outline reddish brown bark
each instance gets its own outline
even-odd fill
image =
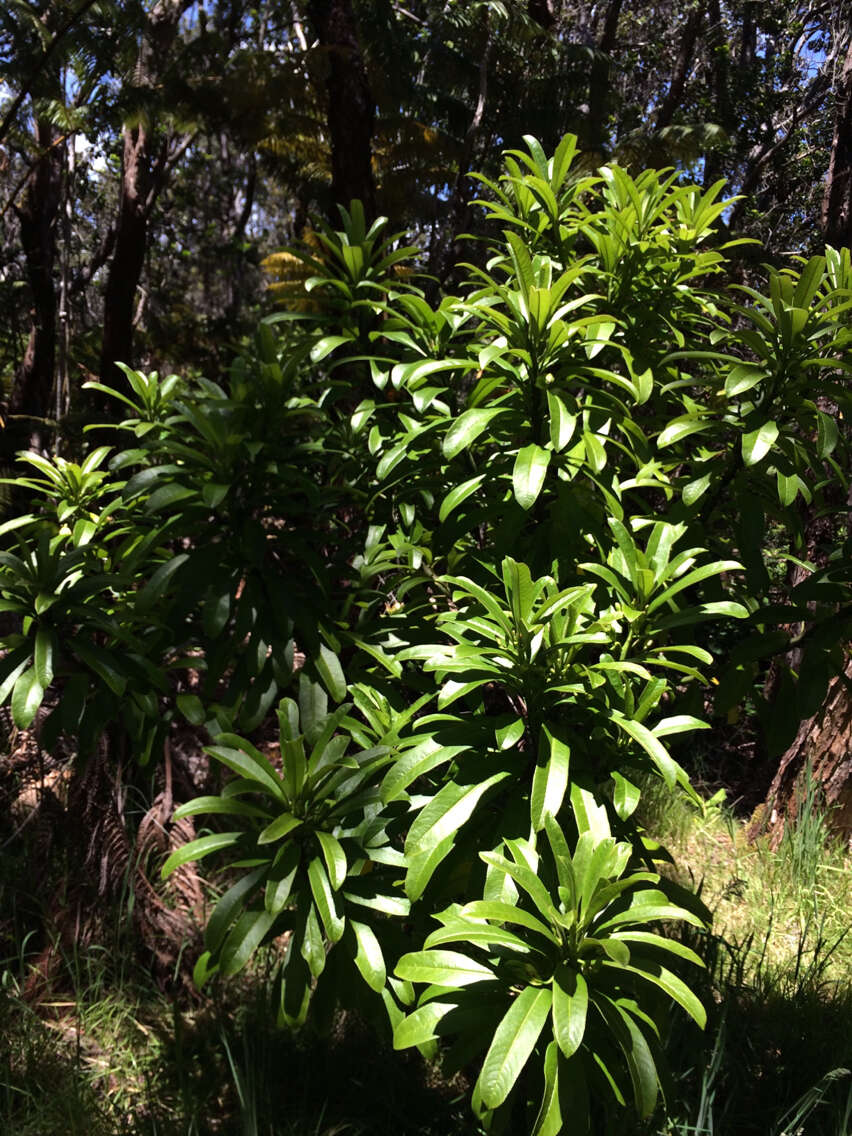
[[[766,818],[775,840],[779,840],[785,820],[795,820],[797,803],[801,796],[809,763],[813,782],[818,784],[827,806],[831,825],[845,836],[852,836],[852,658],[848,658],[844,671],[831,682],[827,696],[816,715],[802,723],[793,742],[782,758],[768,794]]]

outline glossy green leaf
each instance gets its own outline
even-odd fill
[[[338,891],[347,877],[347,860],[344,850],[336,838],[329,833],[316,828],[315,835],[320,845],[323,855],[329,879],[333,890]]]
[[[613,803],[617,814],[621,820],[626,820],[631,816],[638,805],[641,793],[639,788],[617,771],[613,771],[610,775],[614,783]]]
[[[568,445],[575,432],[577,421],[577,416],[569,412],[564,402],[558,394],[548,391],[547,395],[550,429],[550,440],[554,451],[558,453]]]
[[[457,832],[471,816],[480,800],[492,787],[509,776],[508,771],[501,771],[474,785],[461,787],[452,781],[443,786],[436,795],[418,815],[412,824],[406,839],[406,855],[415,855],[426,851]]]
[[[442,451],[445,458],[451,459],[468,447],[480,436],[494,418],[505,411],[505,408],[473,408],[465,411],[452,423],[443,440]]]
[[[644,724],[628,719],[615,710],[611,717],[617,726],[635,740],[650,757],[660,772],[669,788],[674,788],[678,778],[678,767],[665,747]]]
[[[481,486],[487,475],[483,473],[475,476],[455,487],[444,497],[439,509],[439,520],[443,523],[453,511],[473,494]]]
[[[20,729],[26,729],[30,727],[41,704],[44,694],[44,690],[38,679],[36,671],[34,667],[22,672],[16,681],[12,693],[11,704],[13,723]]]
[[[777,423],[771,420],[764,423],[758,428],[743,435],[741,444],[743,460],[746,466],[752,466],[757,464],[768,454],[779,434],[779,429]]]
[[[220,972],[227,977],[238,973],[247,963],[274,923],[275,915],[265,910],[248,911],[239,916],[234,926],[228,933],[221,947],[220,960]]]
[[[168,857],[161,870],[161,878],[166,879],[174,871],[184,864],[198,860],[212,853],[235,845],[243,836],[243,832],[234,831],[222,833],[217,833],[201,837],[189,842],[177,849]]]
[[[271,763],[254,746],[233,734],[221,734],[218,739],[226,744],[205,747],[205,752],[241,776],[255,782],[281,801],[286,802],[282,785]]]
[[[179,570],[189,559],[189,553],[181,553],[160,566],[154,573],[146,585],[138,592],[135,603],[137,612],[142,613],[150,611],[162,598],[171,580]]]
[[[458,988],[485,981],[492,981],[496,976],[490,968],[456,951],[440,950],[427,950],[406,954],[400,959],[395,968],[396,975],[408,981],[451,988]]]
[[[323,863],[319,857],[315,857],[311,862],[308,868],[308,875],[311,891],[326,934],[330,942],[335,943],[341,938],[345,927],[345,921],[340,913],[337,899],[333,891]]]
[[[453,1002],[436,1001],[427,1002],[399,1021],[393,1032],[393,1049],[400,1050],[421,1045],[437,1037],[436,1028],[444,1017],[457,1007]]]
[[[557,1042],[551,1042],[546,1049],[543,1066],[544,1080],[544,1090],[538,1113],[530,1136],[559,1136],[563,1131],[563,1122],[560,1104],[559,1079],[559,1060]]]
[[[37,631],[34,652],[34,669],[38,683],[46,690],[52,682],[54,672],[53,663],[53,634],[47,627],[42,627]]]
[[[525,510],[529,510],[538,498],[542,490],[552,453],[535,444],[530,444],[518,452],[514,465],[512,478],[514,496],[520,506]]]
[[[264,904],[267,911],[277,915],[282,911],[290,899],[301,861],[301,848],[297,842],[290,842],[279,849],[268,872],[264,894]]]
[[[555,971],[553,978],[553,994],[552,1011],[554,1036],[564,1056],[568,1059],[577,1051],[585,1035],[588,1006],[588,988],[582,973],[560,962]]]
[[[257,843],[262,845],[283,839],[304,822],[289,812],[284,812],[264,828],[257,836]]]
[[[317,671],[326,689],[335,701],[340,702],[346,697],[346,680],[340,663],[336,654],[324,645],[321,645],[318,652],[313,661]]]
[[[371,927],[365,924],[350,919],[349,925],[354,934],[356,944],[355,963],[364,980],[372,990],[379,992],[384,988],[386,980],[386,967],[381,947],[379,941]]]
[[[610,1026],[616,1037],[625,1059],[631,1080],[636,1108],[640,1116],[644,1118],[652,1114],[656,1106],[658,1091],[658,1080],[656,1066],[648,1044],[641,1030],[628,1011],[620,1005],[607,999],[609,1012],[606,1016]]]
[[[542,729],[542,750],[533,777],[530,799],[531,824],[536,832],[543,828],[546,814],[555,816],[559,812],[568,786],[570,761],[570,751],[569,746],[554,736],[545,725]]]
[[[484,1105],[491,1109],[499,1107],[507,1098],[531,1054],[546,1022],[551,1008],[551,988],[527,986],[518,995],[497,1028],[483,1063],[477,1083]]]

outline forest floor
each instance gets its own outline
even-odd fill
[[[261,965],[211,998],[164,994],[141,964],[132,963],[126,934],[117,924],[115,942],[64,960],[64,971],[37,1003],[22,998],[32,957],[24,940],[17,956],[0,962],[0,1132],[24,1136],[265,1136],[460,1136],[477,1132],[461,1080],[448,1082],[413,1054],[396,1054],[352,1020],[340,1020],[330,1038],[295,1037],[274,1030],[268,1010],[269,977]],[[746,824],[723,805],[711,804],[702,814],[684,802],[646,792],[647,826],[672,850],[681,882],[697,888],[714,914],[713,932],[702,944],[709,971],[697,985],[711,1013],[706,1033],[677,1020],[668,1041],[672,1071],[668,1120],[619,1131],[647,1136],[792,1136],[848,1136],[852,1131],[852,999],[852,856],[829,836],[821,811],[806,806],[799,826],[773,851],[764,838],[749,842]]]

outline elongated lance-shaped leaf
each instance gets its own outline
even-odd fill
[[[597,801],[593,792],[575,781],[571,785],[570,794],[571,804],[579,832],[592,832],[598,840],[607,839],[611,834],[605,806]]]
[[[555,909],[553,902],[547,889],[530,868],[524,864],[517,864],[496,853],[480,853],[480,858],[486,863],[505,873],[527,892],[540,912],[548,922],[552,919]]]
[[[557,1043],[552,1041],[546,1049],[543,1066],[544,1078],[544,1091],[531,1136],[558,1136],[563,1130],[563,1123],[560,1105],[559,1080],[559,1057]]]
[[[488,613],[503,629],[509,636],[512,632],[512,623],[507,612],[503,608],[497,599],[487,590],[466,577],[444,576],[441,581],[449,584],[460,591],[469,595],[480,603]]]
[[[376,934],[369,925],[349,919],[348,926],[353,935],[355,943],[354,961],[365,982],[374,992],[381,992],[385,986],[387,974],[382,949]]]
[[[345,927],[345,919],[339,912],[337,899],[331,885],[324,866],[320,857],[315,857],[308,866],[308,875],[311,891],[326,934],[330,942],[335,943],[341,938]]]
[[[461,745],[457,746],[443,746],[430,736],[412,748],[405,751],[394,762],[385,775],[381,784],[382,798],[387,804],[399,797],[411,783],[419,777],[448,762],[469,747]]]
[[[484,1061],[477,1083],[483,1104],[490,1109],[498,1108],[507,1098],[531,1054],[549,1015],[552,997],[550,988],[527,986],[517,997],[497,1028]]]
[[[436,844],[430,846],[426,850],[405,856],[406,872],[404,884],[406,894],[412,902],[416,902],[422,895],[437,868],[450,853],[454,844],[454,835],[450,834]]]
[[[447,943],[464,943],[485,946],[493,945],[519,952],[523,954],[529,954],[532,946],[519,936],[501,927],[462,918],[457,918],[450,921],[444,926],[430,933],[423,944],[427,949],[442,946]]]
[[[650,1116],[656,1105],[658,1093],[658,1076],[655,1062],[647,1041],[629,1012],[618,1003],[604,997],[598,1000],[597,1004],[622,1050],[631,1080],[637,1112],[644,1118]]]
[[[514,465],[512,479],[514,496],[520,507],[527,511],[534,505],[542,490],[551,458],[551,452],[533,443],[521,449],[518,453]]]
[[[297,842],[289,842],[277,851],[267,877],[264,895],[264,903],[267,910],[276,915],[282,911],[290,899],[301,861],[301,848]]]
[[[393,1031],[393,1047],[397,1050],[418,1046],[434,1039],[438,1036],[436,1030],[442,1019],[456,1007],[456,1002],[436,1001],[429,1001],[416,1009],[398,1022]]]
[[[258,911],[244,911],[227,935],[221,949],[220,960],[220,972],[225,976],[232,976],[245,966],[274,923],[275,915],[265,910]]]
[[[175,820],[190,816],[202,814],[240,815],[250,816],[270,820],[268,811],[247,802],[242,801],[235,797],[215,796],[205,796],[195,798],[176,809],[173,815]]]
[[[452,423],[443,440],[442,449],[445,458],[451,459],[470,446],[496,416],[506,411],[505,406],[495,408],[472,408],[465,411]]]
[[[585,1034],[589,999],[587,983],[581,972],[561,962],[553,974],[553,992],[552,1011],[554,1036],[564,1056],[569,1059],[578,1049]]]
[[[706,964],[695,952],[678,941],[652,932],[633,930],[618,931],[613,934],[614,938],[633,944],[640,948],[647,947],[666,951],[703,968]]]
[[[270,762],[251,744],[242,739],[230,734],[219,735],[220,744],[205,747],[205,752],[230,768],[241,776],[257,783],[283,803],[288,803],[282,784]]]
[[[22,672],[16,682],[12,693],[11,706],[14,724],[20,729],[27,729],[31,725],[42,702],[44,694],[44,690],[37,676],[35,667]]]
[[[617,726],[637,742],[651,758],[669,788],[673,789],[678,780],[678,773],[682,772],[666,748],[652,732],[643,724],[627,718],[618,711],[612,710],[611,718]]]
[[[522,926],[537,933],[550,942],[557,943],[557,938],[550,926],[522,908],[500,900],[486,900],[470,901],[459,910],[461,915],[477,919],[486,919],[501,923],[506,923]]]
[[[456,951],[438,950],[425,950],[406,954],[400,959],[395,968],[396,975],[409,981],[451,988],[458,988],[481,982],[494,980],[497,976],[492,969]]]
[[[664,604],[670,602],[673,597],[681,591],[712,576],[718,575],[727,571],[743,571],[742,565],[738,561],[728,560],[721,560],[698,567],[680,578],[652,601],[646,609],[649,614]]]
[[[324,858],[328,876],[333,890],[337,891],[342,886],[347,874],[347,861],[345,853],[338,840],[330,833],[317,829],[315,835],[320,845]]]
[[[258,844],[266,844],[283,839],[291,832],[302,824],[301,820],[289,812],[284,812],[263,829],[257,838]]]
[[[473,494],[481,486],[487,475],[479,474],[456,486],[447,493],[442,502],[439,509],[439,520],[443,523],[453,511]]]
[[[661,965],[644,961],[640,964],[632,965],[603,961],[601,967],[623,973],[627,972],[639,977],[663,990],[689,1014],[700,1028],[704,1028],[706,1024],[706,1011],[698,998],[680,978]]]
[[[204,933],[204,943],[210,952],[216,952],[233,920],[244,905],[245,900],[260,883],[266,871],[265,866],[256,869],[232,885],[219,899],[208,920]]]
[[[166,879],[174,871],[183,864],[198,860],[211,853],[234,845],[244,836],[244,832],[235,832],[217,833],[201,837],[186,844],[177,849],[167,858],[161,870],[161,878]]]
[[[406,856],[425,852],[456,832],[469,819],[483,795],[492,787],[509,776],[508,771],[501,771],[472,786],[461,786],[453,782],[447,783],[419,814],[413,823],[406,839]]]
[[[530,811],[533,830],[537,832],[543,828],[547,814],[556,816],[561,806],[567,789],[569,776],[570,750],[566,744],[552,734],[545,725],[542,729],[539,759],[533,777],[530,801]]]
[[[306,962],[313,977],[317,979],[324,969],[326,962],[326,950],[317,910],[315,904],[309,904],[303,910],[304,916],[301,928],[300,945],[300,953]]]

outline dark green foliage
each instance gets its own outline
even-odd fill
[[[6,608],[22,618],[3,665],[15,722],[29,725],[51,683],[60,698],[51,722],[87,743],[121,723],[138,760],[149,760],[176,712],[210,735],[209,755],[230,772],[220,793],[184,804],[177,815],[210,815],[211,830],[169,856],[163,870],[225,851],[230,880],[209,921],[197,981],[237,974],[261,945],[287,934],[276,990],[281,1023],[327,1022],[341,1003],[389,1023],[396,1046],[431,1053],[446,1038],[448,1065],[466,1070],[482,1054],[472,1106],[490,1131],[616,1130],[623,1104],[650,1117],[667,1082],[663,1053],[672,1001],[703,1025],[705,1011],[690,986],[699,957],[664,932],[672,921],[704,926],[704,906],[658,872],[665,853],[634,818],[646,774],[698,800],[676,751],[678,737],[705,726],[704,693],[716,677],[723,712],[752,690],[757,663],[785,648],[807,604],[809,661],[788,678],[791,711],[769,742],[778,746],[840,660],[850,576],[843,548],[787,596],[772,582],[762,536],[769,521],[798,537],[798,498],[823,509],[830,477],[844,477],[845,438],[828,406],[850,408],[837,374],[849,366],[852,271],[847,250],[768,274],[768,295],[724,286],[725,254],[713,228],[730,203],[667,172],[578,174],[570,136],[549,159],[535,139],[510,154],[500,183],[485,182],[487,211],[504,231],[489,242],[484,267],[469,266],[461,294],[432,306],[397,266],[403,255],[354,206],[306,259],[319,311],[266,321],[224,385],[125,372],[128,449],[94,451],[81,466],[29,457],[46,508],[4,526],[20,549],[2,554],[0,584]],[[278,746],[247,739],[277,708]]]

